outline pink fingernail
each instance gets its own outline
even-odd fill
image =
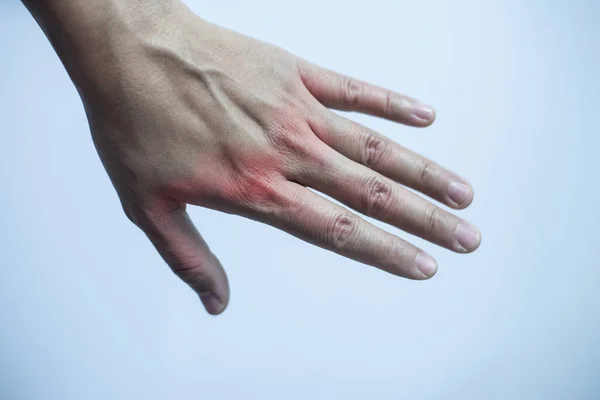
[[[419,104],[421,105],[415,105],[412,109],[412,113],[416,118],[427,122],[432,120],[434,115],[434,111],[432,107],[427,105]]]
[[[448,195],[456,204],[460,205],[466,198],[470,191],[470,187],[463,183],[458,181],[453,181],[450,185],[448,189]]]
[[[418,268],[425,277],[428,278],[432,276],[436,273],[437,269],[437,263],[435,259],[428,254],[424,252],[420,252],[416,258],[416,264]]]
[[[462,246],[465,251],[471,251],[478,247],[480,240],[480,233],[478,229],[471,225],[466,223],[462,223],[457,226],[456,232],[456,236],[458,243]]]

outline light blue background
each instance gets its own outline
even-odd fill
[[[467,177],[477,190],[474,205],[460,214],[477,224],[483,232],[483,246],[471,256],[458,255],[414,239],[440,261],[437,277],[425,283],[402,280],[313,247],[264,225],[203,209],[191,209],[193,219],[228,271],[232,290],[231,305],[222,317],[208,317],[195,295],[171,273],[141,232],[127,221],[93,147],[79,97],[39,28],[17,0],[0,0],[0,252],[0,399],[600,399],[600,264],[598,260],[600,143],[597,120],[600,107],[600,3],[596,1],[441,0],[299,1],[252,0],[189,1],[190,6],[206,19],[282,46],[314,62],[422,99],[436,106],[439,118],[431,129],[416,130],[369,117],[352,116]]]

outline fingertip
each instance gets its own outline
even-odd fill
[[[473,252],[478,249],[481,243],[481,233],[478,228],[470,224],[465,222],[461,222],[457,227],[455,233],[458,246],[457,250],[462,253],[469,253]]]
[[[418,279],[423,280],[429,279],[435,275],[438,269],[438,265],[436,260],[433,257],[426,253],[422,251],[416,255],[415,261],[417,268],[421,275]]]
[[[437,117],[437,114],[435,109],[433,107],[431,110],[431,116],[429,120],[428,126],[434,123]]]
[[[471,185],[461,180],[457,180],[450,183],[447,190],[447,194],[448,200],[445,202],[451,207],[457,209],[464,209],[468,207],[472,202],[474,198],[474,193],[473,189]]]
[[[419,127],[426,127],[432,125],[436,118],[436,111],[432,106],[425,104],[418,103],[413,105],[411,109],[411,116],[414,126]]]
[[[221,314],[227,308],[227,304],[223,302],[213,293],[209,292],[210,293],[200,294],[199,296],[207,312],[211,315],[215,316]]]

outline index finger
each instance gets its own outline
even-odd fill
[[[435,112],[433,108],[412,98],[375,85],[370,84],[309,63],[302,60],[299,65],[299,72],[305,86],[317,100],[327,107],[344,111],[355,111],[383,118],[408,125],[419,127],[425,127],[431,125],[435,119]]]

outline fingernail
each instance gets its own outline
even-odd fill
[[[418,119],[429,122],[429,121],[433,120],[434,112],[433,108],[432,107],[427,105],[420,104],[418,105],[413,106],[412,111],[413,116],[414,116]]]
[[[456,236],[458,243],[462,246],[465,251],[471,251],[475,249],[479,245],[480,239],[480,233],[477,228],[469,224],[465,223],[460,223],[456,230]]]
[[[432,276],[436,273],[437,269],[437,263],[433,257],[428,254],[424,252],[420,252],[416,258],[416,265],[423,275],[428,278]]]
[[[448,191],[448,195],[456,204],[460,205],[466,198],[470,191],[470,187],[467,185],[459,181],[455,181],[450,184]]]
[[[199,296],[207,312],[212,315],[215,315],[221,312],[222,308],[222,303],[216,295],[211,292],[203,294]]]

